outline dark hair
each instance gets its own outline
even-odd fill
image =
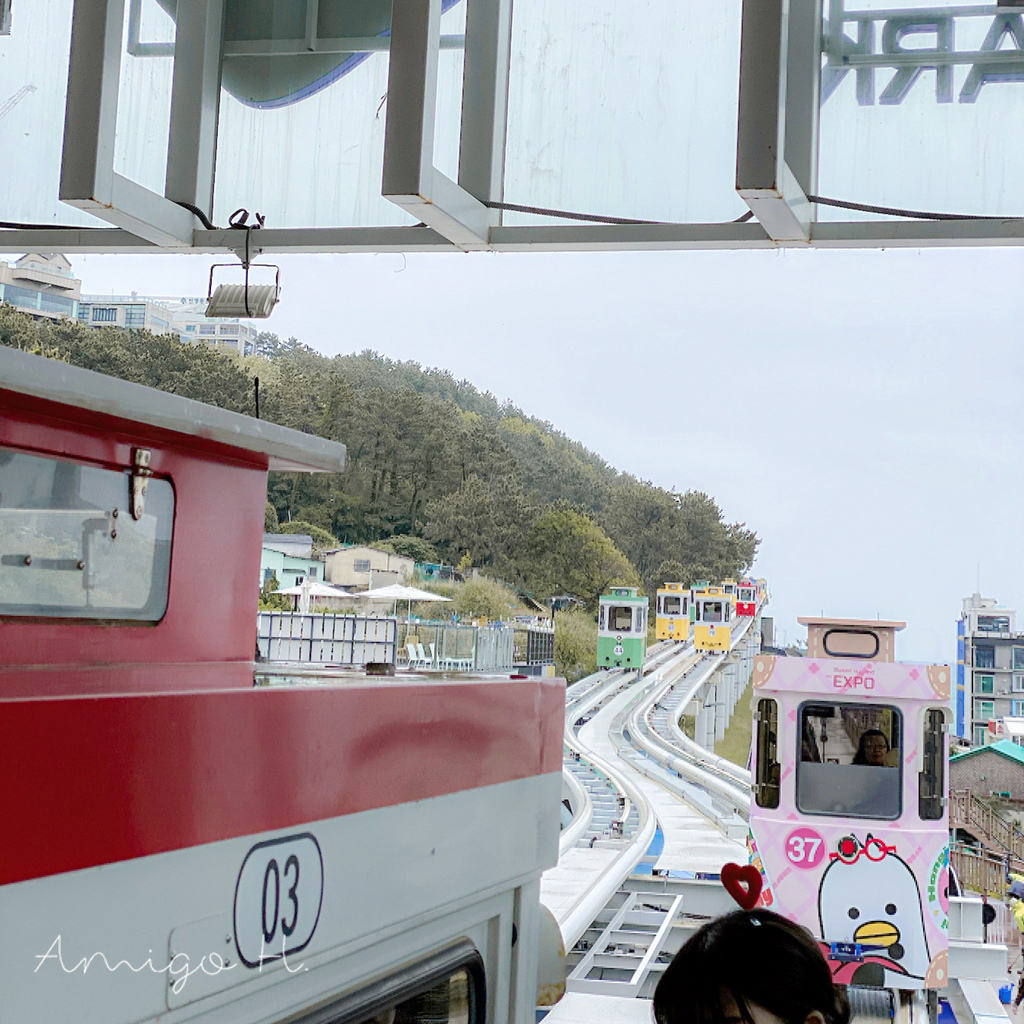
[[[864,765],[868,764],[865,747],[865,742],[868,737],[878,736],[883,738],[886,743],[887,751],[891,749],[888,739],[882,731],[878,729],[867,729],[860,736],[858,749],[851,763],[857,765]]]
[[[685,943],[666,970],[654,993],[654,1013],[657,1024],[723,1024],[729,997],[733,1000],[742,1020],[753,1024],[749,1007],[758,1005],[788,1024],[802,1024],[810,1012],[819,1011],[827,1024],[850,1024],[850,1009],[844,992],[834,986],[831,971],[815,940],[807,930],[769,910],[737,911],[706,924]]]

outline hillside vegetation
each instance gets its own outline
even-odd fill
[[[254,415],[254,377],[259,379],[260,413],[264,419],[345,443],[348,466],[341,476],[270,473],[266,525],[296,531],[309,523],[321,538],[380,544],[457,564],[480,566],[541,600],[566,592],[593,608],[599,594],[614,582],[643,586],[649,595],[664,581],[738,576],[752,564],[759,540],[743,523],[725,523],[714,499],[700,490],[672,493],[620,471],[552,427],[443,370],[388,359],[371,351],[328,358],[294,340],[261,334],[259,355],[242,358],[140,331],[92,330],[76,322],[41,323],[0,304],[0,342],[245,414]]]

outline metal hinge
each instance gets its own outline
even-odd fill
[[[149,479],[153,475],[149,468],[151,457],[151,451],[147,449],[136,448],[132,449],[132,462],[130,496],[130,512],[134,520],[140,520],[144,514],[145,497]]]

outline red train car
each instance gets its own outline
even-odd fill
[[[752,617],[756,615],[757,607],[757,588],[755,582],[748,579],[740,580],[737,586],[736,616],[741,617]]]
[[[255,629],[267,470],[340,471],[346,454],[341,445],[0,346],[0,795],[5,837],[0,860],[0,987],[6,1024],[193,1022],[361,1021],[422,999],[440,998],[471,1023],[523,1024],[534,1021],[540,872],[556,862],[565,683],[539,678],[371,677],[362,672],[329,672],[315,685],[254,686]]]

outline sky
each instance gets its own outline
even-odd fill
[[[1024,251],[973,249],[732,252],[432,254],[281,257],[282,302],[262,327],[331,355],[371,349],[389,357],[444,369],[548,422],[616,467],[666,488],[703,490],[717,499],[727,521],[743,521],[762,538],[753,573],[769,580],[778,639],[791,642],[806,635],[795,619],[802,614],[906,620],[896,648],[900,660],[952,662],[961,600],[977,588],[1011,609],[1024,599],[1024,563],[1019,522],[1024,503],[1024,476],[1020,469],[1024,361],[1017,295]],[[211,256],[78,256],[71,258],[85,293],[204,294]]]

